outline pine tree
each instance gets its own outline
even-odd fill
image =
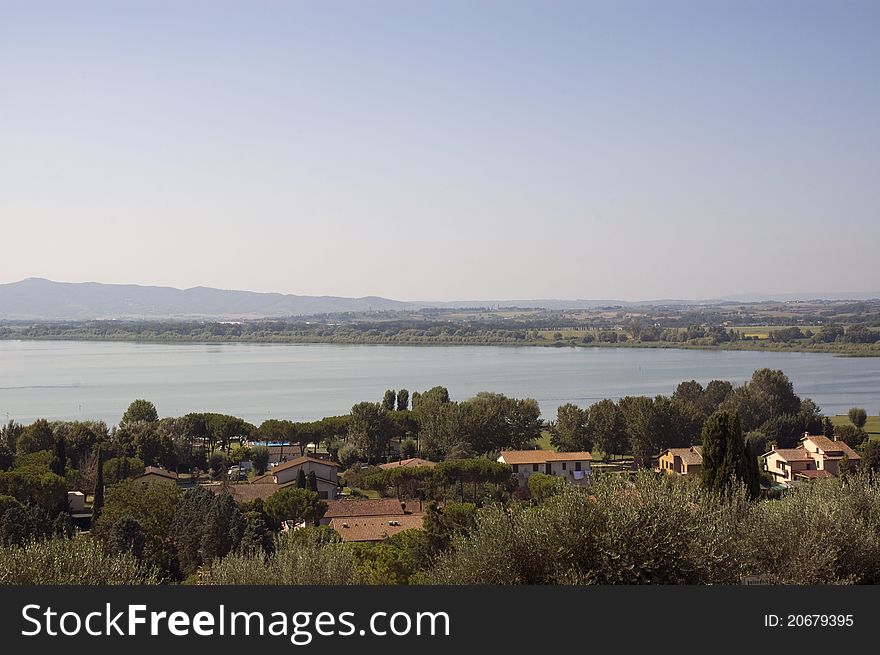
[[[99,517],[104,504],[104,490],[103,467],[104,462],[103,457],[103,450],[99,444],[97,451],[96,474],[96,479],[93,500],[93,506],[92,527]]]
[[[300,468],[297,476],[296,487],[302,489],[307,488],[307,480],[305,472],[303,468]]]

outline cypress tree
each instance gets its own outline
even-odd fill
[[[303,468],[300,468],[297,476],[296,487],[302,489],[307,488],[307,482],[306,475]]]
[[[99,445],[97,449],[96,478],[93,500],[93,504],[92,527],[99,517],[104,504],[104,491],[103,464],[104,464],[102,447]]]
[[[746,485],[751,495],[756,496],[759,488],[759,477],[756,458],[751,447],[747,447],[744,441],[738,413],[729,411],[717,411],[707,419],[702,432],[703,454],[702,480],[705,487],[712,491],[725,492],[732,483],[740,482]]]
[[[59,435],[55,442],[54,449],[54,455],[51,467],[52,472],[62,477],[65,475],[67,463],[66,446],[66,441],[63,435]]]
[[[318,491],[318,487],[316,473],[312,470],[308,475],[308,489],[317,493]]]

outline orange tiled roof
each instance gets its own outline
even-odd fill
[[[506,464],[539,464],[557,461],[591,461],[592,457],[591,453],[583,451],[579,452],[560,452],[545,450],[518,450],[516,451],[501,451],[501,456]]]
[[[423,527],[425,513],[401,515],[342,518],[333,518],[328,525],[341,535],[343,541],[354,541],[359,542],[380,541],[408,529]]]

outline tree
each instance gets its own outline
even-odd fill
[[[55,443],[54,432],[46,419],[38,419],[23,429],[16,441],[16,450],[18,454],[23,454],[36,452],[44,450],[53,450]]]
[[[318,494],[310,490],[291,487],[286,487],[276,492],[264,502],[265,511],[273,520],[278,525],[285,521],[289,520],[295,523],[304,522],[317,522],[327,510],[327,503],[319,499]]]
[[[570,403],[558,406],[557,413],[557,418],[551,428],[551,444],[559,450],[564,451],[589,451],[593,449],[593,441],[588,422],[589,413]]]
[[[880,471],[880,440],[869,440],[862,445],[861,452],[861,464],[864,469],[875,473]]]
[[[301,466],[297,475],[296,483],[296,487],[300,489],[305,489],[307,486],[307,480],[306,475],[304,470]]]
[[[348,468],[360,461],[361,454],[358,448],[353,444],[345,444],[339,448],[337,455],[339,462],[343,467]]]
[[[869,435],[863,430],[853,425],[841,425],[835,427],[834,433],[837,438],[851,447],[855,448],[859,446],[863,443],[868,440]]]
[[[383,399],[382,404],[385,410],[389,412],[394,411],[395,407],[396,398],[396,394],[393,389],[389,389],[385,391]]]
[[[822,425],[822,432],[824,436],[833,439],[834,435],[834,426],[830,418],[826,416],[823,418]]]
[[[401,441],[400,446],[400,455],[401,459],[408,459],[416,457],[418,454],[418,447],[416,441],[410,438]]]
[[[351,442],[369,461],[374,462],[384,457],[390,442],[390,423],[385,405],[378,403],[361,402],[352,407],[350,420],[348,429]]]
[[[12,545],[21,546],[32,540],[42,540],[48,538],[52,533],[52,523],[50,515],[44,508],[34,505],[19,504],[9,507],[0,519],[0,545]]]
[[[864,428],[867,421],[867,413],[865,409],[856,407],[852,407],[848,412],[848,418],[857,428],[862,429]]]
[[[225,556],[239,546],[245,529],[245,521],[243,515],[230,494],[226,493],[215,494],[209,506],[201,536],[201,559],[203,564],[208,564],[217,558]]]
[[[181,574],[185,577],[195,572],[203,562],[202,551],[202,544],[205,531],[207,517],[214,500],[214,493],[202,486],[198,486],[188,490],[180,496],[174,506],[172,518],[169,528],[170,537],[173,541]]]
[[[409,391],[404,388],[397,391],[396,404],[396,411],[404,411],[408,410],[409,404]]]
[[[96,473],[96,479],[93,498],[93,513],[91,523],[93,527],[97,521],[104,506],[104,494],[105,490],[104,486],[103,469],[104,462],[103,459],[103,449],[99,445],[97,450]]]
[[[737,482],[743,483],[754,498],[758,494],[759,482],[756,477],[757,467],[752,465],[748,459],[756,457],[751,448],[746,449],[739,418],[735,412],[723,411],[719,410],[710,416],[705,423],[702,432],[702,483],[709,491],[724,492],[730,489],[731,485]]]
[[[310,471],[308,475],[308,483],[307,488],[312,491],[318,493],[318,486],[317,477],[315,471]]]
[[[67,460],[66,441],[63,435],[59,435],[55,442],[51,471],[61,477],[65,476],[67,465]]]
[[[607,455],[620,455],[628,451],[629,447],[624,416],[616,404],[611,399],[605,399],[591,406],[589,410],[589,423],[593,432],[595,445]]]
[[[138,559],[142,557],[146,541],[146,536],[137,520],[127,515],[116,520],[109,528],[106,539],[108,549],[111,554],[129,553]]]
[[[565,485],[564,479],[558,476],[548,475],[544,473],[533,473],[528,479],[528,486],[531,496],[536,502],[541,503],[553,496],[561,492]]]
[[[143,422],[154,422],[158,420],[158,413],[154,404],[147,400],[141,399],[137,399],[130,404],[124,413],[120,422],[120,426]]]
[[[240,551],[246,554],[256,553],[266,555],[272,553],[274,549],[274,543],[271,532],[267,526],[262,516],[258,513],[244,513],[245,525],[244,531],[239,546]]]
[[[14,452],[4,443],[0,442],[0,471],[5,471],[12,468],[14,460]]]
[[[0,442],[6,445],[9,451],[13,453],[17,452],[17,441],[24,429],[22,425],[10,419],[0,430]]]
[[[112,525],[121,518],[130,517],[138,522],[145,535],[144,561],[158,568],[165,577],[178,578],[179,572],[172,535],[171,527],[177,504],[182,492],[178,486],[163,483],[129,480],[108,488],[104,507],[93,527],[94,536],[106,542]]]
[[[256,474],[261,475],[265,473],[268,467],[270,455],[269,450],[266,446],[254,446],[251,450],[251,460]]]
[[[122,456],[107,460],[103,465],[103,476],[105,484],[112,485],[122,481],[136,477],[144,473],[145,467],[143,461],[137,458],[127,457]]]

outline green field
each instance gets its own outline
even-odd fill
[[[874,415],[873,416],[869,415],[867,421],[865,428],[871,438],[880,439],[880,416]],[[842,425],[851,424],[847,416],[843,415],[844,416],[835,416],[831,417],[832,423],[835,425]]]

